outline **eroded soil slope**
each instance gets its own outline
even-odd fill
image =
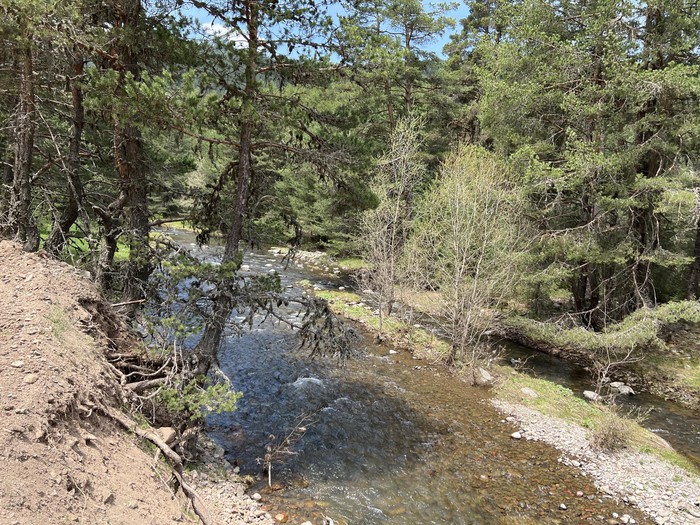
[[[168,485],[169,474],[134,437],[118,428],[96,409],[101,404],[113,407],[122,406],[121,390],[103,354],[108,337],[97,327],[105,325],[80,304],[100,304],[101,300],[90,281],[70,266],[33,254],[24,254],[15,243],[0,242],[0,523],[6,525],[82,523],[89,524],[142,524],[193,523],[182,499],[174,496]]]

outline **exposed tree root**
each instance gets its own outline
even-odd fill
[[[112,419],[129,431],[134,432],[137,436],[150,441],[170,460],[173,466],[173,473],[181,487],[184,493],[192,503],[193,509],[195,513],[199,518],[203,525],[214,525],[207,517],[204,504],[193,488],[186,483],[183,476],[183,465],[181,457],[160,438],[155,432],[138,428],[135,422],[118,410],[101,405],[99,408],[106,416]]]
[[[163,377],[154,379],[146,380],[134,383],[129,383],[125,385],[128,389],[138,394],[152,388],[164,385],[167,381],[168,377]]]

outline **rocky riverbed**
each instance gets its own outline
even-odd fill
[[[248,487],[247,479],[238,475],[238,469],[229,464],[224,458],[224,451],[208,439],[204,439],[201,446],[202,450],[200,461],[189,470],[187,474],[188,480],[205,502],[210,513],[215,522],[220,525],[243,525],[247,524],[272,525],[279,522],[275,520],[271,509],[264,507],[260,500],[261,496],[256,493],[250,495],[246,494]]]
[[[561,451],[560,462],[581,469],[598,487],[602,497],[626,503],[637,508],[652,518],[658,525],[687,525],[700,524],[700,484],[697,477],[652,455],[624,449],[614,453],[602,453],[593,449],[584,428],[543,414],[524,406],[493,400],[492,404],[508,416],[502,422],[518,425],[518,431],[513,434],[514,439],[544,441]],[[616,513],[606,521],[612,525],[619,523],[635,523],[629,515]]]

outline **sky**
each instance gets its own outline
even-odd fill
[[[424,50],[434,52],[441,56],[444,45],[449,41],[449,35],[457,31],[461,19],[466,17],[468,13],[468,9],[464,3],[460,2],[457,8],[445,14],[454,19],[456,25],[454,29],[448,28],[443,35],[439,36],[432,42],[423,46]],[[211,16],[203,10],[190,7],[181,11],[187,16],[199,20],[202,25],[210,29],[207,29],[213,33],[221,35],[226,32],[226,28],[212,20]],[[332,4],[328,12],[333,16],[337,18],[337,14],[342,12],[339,4],[335,5]],[[431,5],[436,3],[423,0],[423,4],[428,12],[432,9]]]

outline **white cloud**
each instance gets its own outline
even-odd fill
[[[213,22],[203,23],[201,27],[206,34],[212,36],[216,36],[233,42],[236,47],[242,48],[247,45],[247,40],[243,35],[234,29],[219,23]]]

